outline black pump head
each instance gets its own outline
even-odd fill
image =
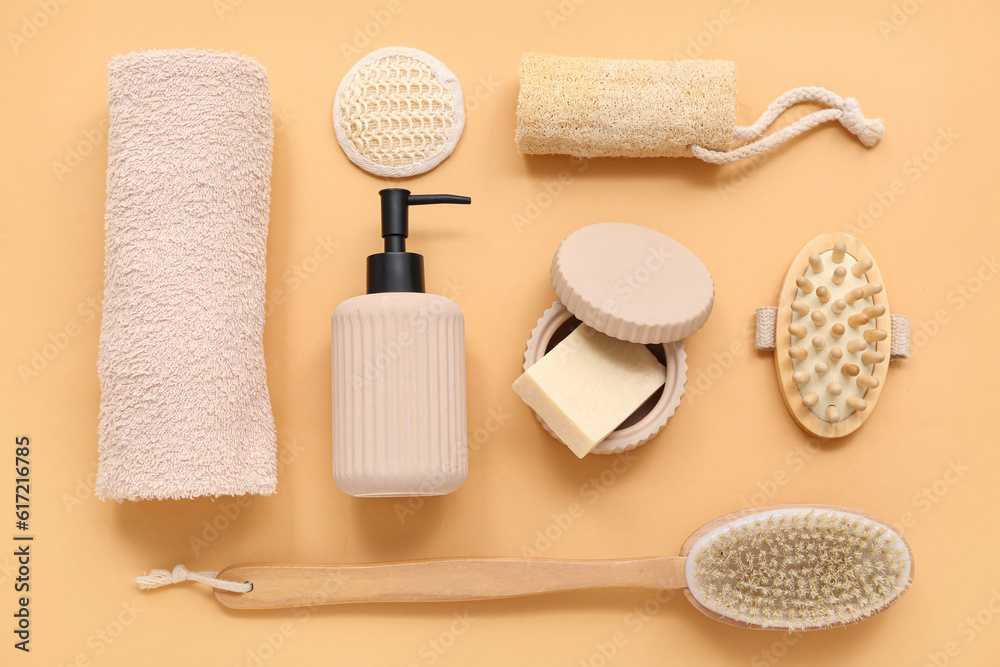
[[[433,195],[412,195],[408,190],[400,188],[388,188],[380,191],[381,203],[381,234],[384,240],[384,252],[367,257],[367,293],[390,292],[424,292],[423,256],[405,251],[405,240],[408,236],[408,211],[410,205],[441,204],[472,204],[469,197],[443,194]]]

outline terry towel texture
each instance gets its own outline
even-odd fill
[[[130,500],[273,493],[276,485],[276,436],[266,380],[263,346],[266,241],[269,210],[273,129],[267,71],[253,59],[233,54],[190,50],[163,50],[118,56],[108,64],[110,123],[108,138],[104,307],[98,365],[101,393],[97,495],[103,499]]]
[[[516,133],[515,139],[520,152],[526,154],[565,154],[580,157],[679,157],[693,155],[688,145],[695,144],[711,150],[727,150],[732,146],[736,119],[736,64],[728,61],[685,60],[677,62],[566,57],[525,52],[521,61]]]

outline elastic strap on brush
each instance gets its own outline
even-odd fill
[[[859,104],[855,98],[843,98],[822,87],[800,87],[784,93],[773,102],[754,124],[747,126],[735,126],[734,131],[734,141],[747,141],[762,136],[765,130],[787,109],[801,102],[813,101],[822,103],[830,108],[814,112],[775,133],[727,151],[713,151],[692,143],[689,147],[695,157],[712,164],[724,164],[739,161],[765,152],[823,123],[837,120],[848,130],[857,136],[865,146],[871,147],[884,137],[884,122],[880,119],[866,119],[861,112]]]
[[[755,329],[755,349],[761,351],[774,351],[776,343],[776,325],[778,308],[773,306],[766,306],[756,308]],[[890,360],[894,361],[909,358],[911,353],[910,344],[910,322],[907,316],[893,313],[890,317]]]

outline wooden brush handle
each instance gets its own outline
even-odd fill
[[[581,589],[627,587],[669,589],[685,587],[684,557],[651,557],[623,560],[573,561],[518,559],[446,559],[351,565],[326,565],[254,564],[232,566],[218,573],[220,579],[253,583],[253,590],[248,593],[236,593],[216,589],[217,600],[228,607],[250,609],[370,602],[447,601],[511,597]]]

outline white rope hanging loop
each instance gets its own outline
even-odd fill
[[[191,572],[183,564],[179,564],[172,569],[174,570],[154,569],[149,574],[134,578],[140,589],[149,590],[186,581],[193,581],[208,585],[214,588],[237,593],[250,593],[253,589],[252,582],[237,582],[219,579],[218,572],[208,571]]]
[[[695,157],[712,164],[724,164],[739,161],[765,152],[823,123],[837,120],[866,146],[871,147],[884,137],[884,122],[880,119],[867,119],[861,112],[859,103],[853,98],[843,98],[822,87],[801,87],[789,91],[778,97],[752,125],[734,127],[734,141],[746,141],[760,137],[738,148],[725,151],[713,151],[697,145],[691,145],[690,149]],[[779,131],[765,137],[761,136],[767,129],[787,109],[799,103],[808,101],[820,102],[830,108],[811,113]]]

